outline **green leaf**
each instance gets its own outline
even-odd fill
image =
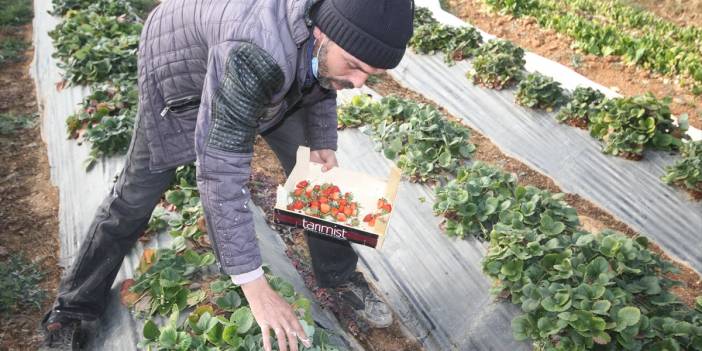
[[[243,339],[237,335],[237,330],[236,326],[232,325],[227,325],[229,326],[224,327],[222,334],[222,340],[229,345],[235,348],[239,347],[243,343]]]
[[[229,320],[237,327],[237,332],[240,334],[246,334],[250,330],[254,323],[254,318],[249,307],[242,307],[233,312]]]
[[[538,329],[528,313],[514,318],[511,323],[513,332],[513,335],[516,340],[520,341],[528,339],[532,337]]]
[[[172,326],[167,326],[160,333],[158,341],[161,346],[171,348],[175,347],[177,343],[177,332]]]
[[[617,312],[617,321],[619,327],[626,327],[635,325],[639,322],[641,315],[641,311],[636,307],[632,306],[628,306],[621,309]]]
[[[230,291],[220,297],[216,300],[216,304],[222,309],[228,311],[235,311],[241,304],[241,298],[236,291]]]
[[[143,335],[146,339],[150,340],[154,340],[154,341],[158,339],[161,333],[158,327],[152,320],[148,320],[144,325],[143,331]]]

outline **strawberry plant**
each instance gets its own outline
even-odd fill
[[[319,185],[314,185],[304,179],[297,184],[295,190],[290,192],[289,203],[286,208],[291,211],[298,211],[306,215],[336,222],[352,226],[358,226],[360,223],[358,218],[361,208],[358,203],[353,198],[353,194],[348,192],[342,193],[339,187],[330,183],[326,183]]]
[[[570,99],[566,106],[562,108],[556,116],[556,120],[583,129],[587,129],[591,118],[601,111],[605,98],[604,94],[595,89],[588,87],[583,87],[579,86],[574,90]]]
[[[566,99],[563,90],[558,82],[554,81],[553,78],[545,76],[539,73],[531,73],[526,76],[524,80],[519,83],[517,92],[515,98],[516,102],[520,105],[531,108],[542,109],[551,112],[556,107],[562,104]]]
[[[6,38],[0,39],[0,64],[13,63],[22,61],[24,58],[24,51],[29,47],[28,43],[21,39],[12,37],[8,37]]]
[[[534,0],[485,0],[485,3],[492,8],[498,11],[502,14],[508,14],[514,16],[520,16],[525,13],[528,13],[538,6],[538,2]]]
[[[441,176],[452,171],[467,160],[476,148],[469,141],[469,131],[455,122],[447,120],[441,113],[432,106],[393,96],[388,96],[377,102],[371,102],[369,98],[361,98],[351,102],[352,108],[346,105],[340,109],[340,118],[356,118],[370,124],[371,136],[378,143],[386,157],[395,161],[400,169],[409,176],[411,181],[436,181]],[[354,112],[348,117],[343,117],[346,111]]]
[[[146,322],[143,329],[144,338],[138,346],[147,350],[155,349],[182,350],[263,350],[262,334],[246,301],[241,298],[242,293],[239,287],[235,287],[226,276],[211,283],[211,292],[222,295],[214,306],[210,304],[199,304],[181,323],[180,312],[177,308],[173,309],[165,325],[160,328],[152,319]],[[293,291],[291,285],[266,273],[270,286],[291,303],[306,334],[313,342],[312,348],[306,348],[299,342],[298,349],[334,351],[339,349],[329,344],[328,335],[323,329],[315,328],[310,312],[310,302]],[[271,344],[277,346],[275,336],[271,334]]]
[[[375,106],[372,97],[365,95],[357,95],[352,98],[350,102],[337,108],[338,124],[339,128],[356,128],[368,123],[371,121],[373,115],[370,109]]]
[[[516,176],[505,173],[499,169],[480,162],[476,163],[469,167],[462,167],[457,170],[456,178],[451,180],[445,185],[436,188],[436,200],[433,207],[434,213],[445,217],[445,231],[447,235],[463,238],[468,235],[473,235],[483,240],[491,228],[499,219],[500,209],[510,208],[516,187]]]
[[[643,158],[643,152],[646,147],[662,150],[677,150],[682,144],[681,139],[687,129],[686,116],[682,116],[679,120],[680,126],[674,125],[669,108],[671,99],[667,98],[659,101],[651,93],[641,96],[631,97],[608,100],[603,106],[601,112],[591,118],[590,123],[590,134],[597,139],[604,141],[603,152],[636,160]]]
[[[473,83],[490,88],[499,90],[508,87],[517,81],[521,80],[523,68],[526,62],[524,59],[524,50],[508,41],[502,40],[490,40],[478,49],[472,62],[473,70],[467,74],[468,78],[472,79]]]
[[[56,50],[53,56],[61,61],[58,66],[65,71],[64,77],[69,84],[87,84],[107,81],[108,80],[135,79],[137,68],[136,55],[142,24],[126,20],[121,17],[101,15],[87,10],[76,11],[71,10],[66,13],[65,20],[49,33],[54,42]]]
[[[681,149],[682,159],[677,162],[672,166],[666,167],[666,173],[661,179],[666,183],[679,185],[689,190],[702,194],[702,141],[691,141],[683,143]]]
[[[155,260],[146,271],[141,274],[136,280],[130,291],[144,297],[148,296],[147,300],[151,303],[146,315],[150,316],[155,314],[166,315],[175,307],[180,310],[197,303],[201,294],[190,289],[191,279],[198,275],[202,275],[207,266],[215,263],[215,258],[212,252],[200,253],[186,247],[185,237],[178,237],[174,242],[172,249],[162,249],[157,252]]]
[[[141,18],[145,18],[148,13],[158,3],[153,0],[52,0],[52,9],[51,14],[58,16],[63,16],[70,10],[77,10],[88,9],[92,12],[109,16],[120,16],[125,15],[134,19]]]
[[[32,2],[22,0],[0,0],[0,7],[3,11],[0,11],[0,27],[9,26],[15,26],[22,25],[31,21],[33,16]]]
[[[22,254],[12,254],[1,261],[0,266],[0,295],[0,313],[13,313],[20,310],[28,310],[40,309],[47,296],[47,292],[38,285],[43,281],[45,274],[41,270],[40,266],[24,257]]]
[[[466,26],[456,27],[449,26],[436,23],[438,24],[428,24],[417,27],[414,34],[409,43],[410,46],[417,52],[423,54],[428,54],[443,53],[445,62],[450,64],[456,61],[460,61],[472,56],[482,42],[482,36],[475,28]]]
[[[413,21],[415,30],[421,26],[426,25],[438,24],[439,23],[433,16],[432,12],[428,8],[424,7],[416,7],[415,9]]]
[[[136,112],[136,107],[138,100],[138,91],[135,82],[128,81],[95,85],[91,94],[84,99],[80,111],[68,117],[66,121],[69,137],[78,139],[82,135],[83,139],[91,143],[91,156],[87,162],[89,166],[99,157],[112,155],[125,152],[130,144]]]

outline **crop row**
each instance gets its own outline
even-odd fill
[[[530,16],[535,18],[542,27],[550,28],[573,38],[576,47],[587,53],[602,56],[616,55],[622,57],[625,63],[640,66],[663,75],[675,75],[689,82],[691,90],[694,94],[702,94],[702,54],[699,50],[699,38],[694,38],[700,30],[682,28],[675,26],[659,24],[654,30],[627,30],[626,26],[641,26],[637,21],[646,22],[647,17],[623,10],[621,6],[610,12],[611,7],[599,4],[597,0],[573,0],[567,2],[574,6],[564,6],[563,1],[545,0],[515,1],[511,0],[484,0],[488,5],[499,11],[516,16]],[[598,16],[584,15],[582,9],[599,10],[610,17],[610,21],[601,21]],[[693,36],[693,40],[675,38],[689,38]]]
[[[430,32],[425,28],[452,28],[435,22],[428,10],[421,8],[416,11],[415,23],[419,26],[411,42],[415,51],[422,53],[441,52],[451,56],[454,47],[471,47],[472,70],[466,74],[475,84],[494,89],[503,89],[518,84],[515,99],[517,104],[550,112],[564,106],[555,117],[560,121],[589,130],[591,136],[602,142],[602,152],[634,160],[642,159],[646,149],[678,151],[684,146],[688,149],[695,147],[684,145],[696,143],[683,141],[690,138],[685,134],[688,128],[686,115],[679,116],[675,124],[669,107],[671,98],[657,99],[651,94],[633,97],[607,99],[600,93],[590,88],[578,87],[572,93],[564,90],[557,81],[538,73],[525,74],[524,50],[506,40],[491,40],[483,44],[478,40],[471,39],[464,45],[430,33],[437,32],[457,32],[452,29],[434,29]],[[693,192],[702,187],[698,174],[702,171],[677,172],[675,184],[682,185]],[[528,3],[510,2],[514,6],[509,8],[515,14],[530,8]],[[690,158],[700,157],[686,153],[680,164],[696,164]]]
[[[523,313],[512,321],[514,336],[519,340],[531,339],[540,348],[546,350],[585,350],[604,349],[647,350],[681,349],[702,350],[702,312],[686,307],[670,290],[679,283],[668,278],[666,273],[677,272],[674,266],[649,249],[647,239],[642,236],[631,238],[609,229],[593,234],[580,227],[578,212],[563,200],[564,194],[555,194],[535,187],[519,185],[516,176],[480,162],[471,165],[463,164],[441,170],[442,185],[435,187],[434,213],[445,217],[444,229],[447,235],[461,237],[475,236],[491,243],[482,264],[484,273],[495,280],[493,293],[521,306]],[[375,141],[384,131],[376,126],[383,121],[413,118],[410,114],[432,109],[425,105],[391,96],[376,102],[360,94],[339,109],[339,123],[348,126],[365,126]],[[394,152],[385,155],[401,166]],[[441,162],[429,160],[435,169]],[[384,152],[388,145],[381,143]]]

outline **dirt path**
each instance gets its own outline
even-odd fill
[[[629,4],[633,7],[647,10],[663,18],[678,24],[688,26],[702,26],[702,0],[626,0],[622,2]]]
[[[37,326],[42,316],[42,311],[50,305],[56,292],[61,271],[58,262],[59,251],[58,230],[58,192],[50,181],[50,171],[45,144],[41,136],[40,123],[38,122],[34,83],[28,72],[33,50],[30,48],[23,52],[18,62],[0,65],[0,118],[5,118],[9,115],[19,116],[26,121],[32,120],[34,126],[19,129],[0,135],[0,265],[6,265],[11,258],[21,255],[39,266],[44,276],[38,287],[46,291],[41,308],[14,308],[0,319],[0,350],[36,350],[41,340],[37,332]],[[20,27],[0,30],[0,41],[10,37],[21,38],[31,44],[32,32],[31,24]]]
[[[489,33],[511,41],[525,49],[565,65],[594,81],[624,95],[631,96],[652,92],[659,98],[672,96],[671,112],[676,115],[688,113],[690,125],[702,129],[702,96],[693,96],[688,89],[681,88],[674,78],[660,76],[635,66],[627,66],[616,56],[602,57],[581,53],[571,48],[573,41],[568,37],[551,30],[541,28],[534,18],[523,18],[515,19],[509,16],[499,15],[488,10],[481,0],[447,0],[448,11],[475,26]],[[671,3],[677,1],[671,0],[666,2]]]

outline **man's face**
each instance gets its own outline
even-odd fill
[[[376,68],[366,64],[357,59],[335,43],[329,40],[318,28],[314,28],[314,33],[316,40],[313,55],[317,56],[319,63],[318,81],[323,88],[337,90],[355,88],[359,88],[363,86],[369,75],[382,73],[386,70]]]

